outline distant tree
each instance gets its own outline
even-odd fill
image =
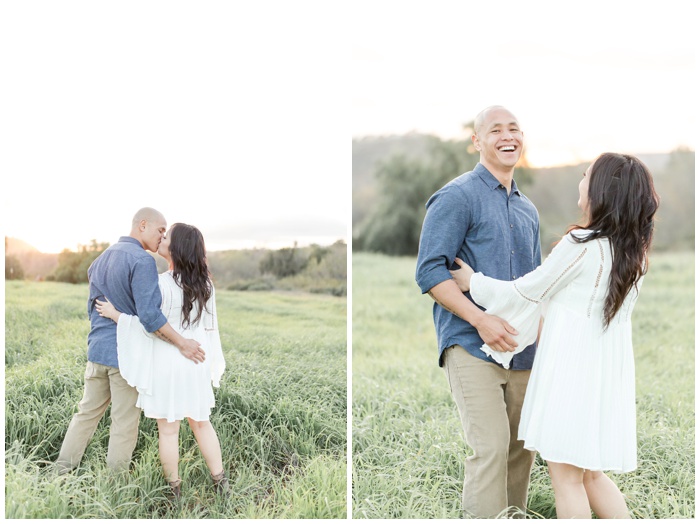
[[[310,258],[314,258],[319,265],[326,255],[330,252],[330,248],[321,246],[317,244],[313,244],[310,246],[311,250]]]
[[[405,155],[396,155],[379,164],[376,173],[379,197],[375,207],[368,215],[359,229],[359,235],[354,241],[355,246],[364,250],[380,252],[392,255],[411,255],[417,252],[422,222],[425,215],[425,204],[432,193],[457,176],[472,168],[478,161],[478,156],[475,151],[469,149],[467,141],[443,141],[436,137],[432,137],[427,160],[410,159]]]
[[[5,255],[5,280],[20,280],[24,278],[24,272],[22,267],[19,261],[16,256],[12,255]]]
[[[58,256],[58,266],[55,270],[50,279],[56,281],[72,283],[88,283],[87,272],[90,265],[109,245],[108,243],[98,243],[93,239],[89,245],[79,245],[76,253],[65,248]]]
[[[656,190],[660,198],[660,206],[655,218],[655,227],[653,244],[653,249],[657,251],[672,250],[693,250],[695,245],[695,198],[695,152],[686,148],[679,148],[670,153],[666,166],[653,173]]]
[[[269,251],[260,263],[260,270],[262,274],[273,274],[278,278],[282,278],[295,275],[302,271],[306,266],[308,262],[308,257],[303,255],[297,248],[296,241],[293,248],[284,248],[274,251]]]

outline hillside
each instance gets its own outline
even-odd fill
[[[221,289],[252,290],[269,290],[273,289],[298,290],[342,296],[347,293],[347,245],[341,240],[329,246],[314,246],[276,250],[256,249],[213,251],[207,254],[208,264],[216,286]],[[58,278],[58,280],[74,282],[84,278],[89,262],[74,269],[75,280],[56,277],[55,271],[59,265],[59,254],[48,254],[40,252],[22,240],[6,237],[6,256],[15,257],[19,262],[25,280],[41,280]],[[285,264],[295,264],[295,269],[279,276],[272,268],[263,270],[266,262],[269,267],[270,260]],[[156,262],[159,273],[168,270],[167,262],[160,256],[151,253]]]
[[[5,256],[14,256],[19,262],[23,270],[25,279],[34,280],[42,280],[54,271],[58,265],[58,254],[52,254],[42,253],[26,242],[16,238],[6,237],[5,245],[6,249]]]
[[[6,255],[17,255],[23,253],[40,253],[37,249],[29,244],[19,239],[8,237],[6,237],[5,250],[6,248]]]
[[[647,166],[653,174],[657,192],[661,199],[661,206],[657,216],[654,248],[659,251],[694,249],[694,151],[679,150],[666,153],[637,155]],[[589,166],[587,162],[582,164],[542,168],[530,168],[533,182],[529,184],[520,184],[520,188],[536,205],[540,213],[543,251],[548,253],[552,242],[561,235],[568,225],[575,223],[580,218],[576,203],[578,199],[578,185],[582,172]],[[353,235],[357,235],[357,227],[382,198],[379,183],[374,175],[378,163],[387,160],[397,154],[403,154],[410,158],[424,159],[426,149],[435,136],[409,134],[402,136],[380,137],[367,137],[353,140]],[[474,166],[463,166],[465,172]]]
[[[394,155],[403,155],[417,159],[425,159],[429,150],[430,144],[434,137],[416,133],[411,133],[404,135],[394,135],[353,139],[352,146],[352,197],[353,201],[352,212],[352,219],[353,225],[360,222],[364,217],[376,198],[376,185],[373,180],[378,161],[386,160]]]

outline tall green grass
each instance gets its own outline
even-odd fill
[[[233,493],[228,503],[215,495],[207,468],[187,423],[181,424],[181,476],[183,480],[183,500],[178,508],[168,504],[158,454],[156,421],[142,417],[132,470],[129,475],[114,475],[105,467],[109,430],[109,410],[100,423],[78,470],[57,478],[47,466],[56,459],[69,422],[81,398],[89,323],[86,318],[87,286],[79,285],[6,281],[5,488],[5,518],[345,518],[347,514],[346,487],[347,455],[346,302],[344,298],[310,294],[216,292],[219,324],[227,365],[211,420],[218,433]]]
[[[437,366],[438,353],[431,312],[432,299],[421,295],[414,279],[415,259],[366,254],[353,254],[352,326],[353,334],[353,518],[460,518],[463,465],[467,450],[457,412],[442,369]],[[694,257],[692,253],[654,254],[633,316],[636,369],[639,468],[635,472],[611,476],[628,499],[628,505],[634,518],[691,518],[695,517],[694,358]],[[556,518],[554,498],[544,462],[538,457],[533,471],[528,505],[530,518]]]

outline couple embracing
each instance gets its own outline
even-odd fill
[[[157,421],[159,437],[159,453],[165,478],[170,486],[173,500],[180,498],[178,433],[180,421],[187,418],[211,474],[215,490],[227,496],[230,492],[217,433],[208,419],[215,402],[212,385],[218,387],[225,365],[218,329],[214,289],[207,266],[205,245],[201,232],[193,226],[177,222],[168,229],[164,215],[153,208],[142,208],[133,217],[130,235],[122,237],[99,256],[88,269],[89,297],[87,306],[91,327],[88,337],[88,357],[83,397],[66,433],[57,462],[59,471],[64,474],[77,467],[92,436],[107,407],[111,402],[111,423],[107,457],[108,468],[127,472],[137,442],[140,413]],[[169,263],[169,270],[158,276],[155,260],[147,251],[160,254]]]
[[[542,263],[537,209],[519,190],[512,176],[523,149],[523,135],[516,117],[502,106],[491,106],[476,116],[472,141],[481,158],[476,167],[445,185],[429,199],[422,231],[416,271],[417,285],[434,299],[433,314],[439,345],[439,365],[443,368],[461,419],[466,440],[474,453],[466,459],[462,505],[468,517],[493,517],[517,507],[516,517],[526,510],[530,473],[536,451],[546,461],[553,486],[557,518],[591,518],[591,510],[600,518],[630,518],[623,494],[603,471],[626,472],[637,468],[634,364],[630,318],[646,270],[658,200],[649,170],[634,156],[604,152],[587,168],[580,182],[578,207],[582,210],[582,224],[571,227]]]

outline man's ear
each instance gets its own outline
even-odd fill
[[[475,134],[473,134],[471,138],[476,150],[480,152],[480,148],[478,136]]]

